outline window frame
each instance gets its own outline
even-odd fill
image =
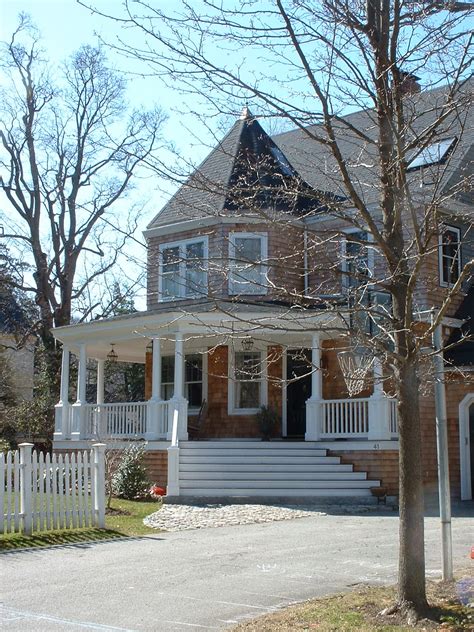
[[[366,229],[361,229],[354,227],[344,230],[343,233],[341,243],[341,262],[342,282],[342,288],[343,292],[348,292],[351,290],[357,289],[357,286],[350,286],[350,278],[348,275],[347,246],[348,236],[352,234],[361,233],[365,233],[368,244],[366,247],[367,251],[368,282],[374,278],[375,266],[375,255],[373,247],[369,244],[373,243],[373,235]]]
[[[439,282],[441,287],[449,288],[454,286],[461,273],[462,267],[462,239],[461,228],[451,224],[443,223],[438,236],[438,258]],[[443,248],[447,245],[443,240],[445,231],[451,231],[456,233],[458,246],[456,257],[457,257],[457,276],[454,282],[449,281],[444,278],[444,268],[443,263],[445,256],[443,253]]]
[[[420,150],[415,150],[407,163],[406,172],[409,173],[415,172],[426,168],[445,164],[451,154],[457,145],[458,138],[455,136],[438,140]],[[442,154],[439,151],[440,157],[432,156],[429,151],[436,151],[444,143],[449,143]]]
[[[166,302],[191,298],[208,297],[208,268],[209,246],[209,239],[207,235],[203,235],[198,237],[162,243],[159,246],[158,279],[158,298],[159,302]],[[187,293],[186,274],[186,249],[188,245],[196,244],[197,243],[203,243],[203,272],[204,276],[202,292]],[[179,296],[169,296],[163,294],[163,252],[168,249],[179,247],[178,278],[184,281],[178,285],[179,292]]]
[[[228,250],[229,274],[228,283],[228,294],[235,296],[243,295],[246,296],[259,296],[268,294],[268,287],[266,283],[266,278],[268,270],[268,266],[264,263],[268,258],[268,233],[264,232],[230,232],[228,236],[229,247]],[[257,237],[260,241],[260,259],[261,263],[254,264],[259,267],[261,283],[256,285],[251,282],[247,282],[251,288],[252,284],[255,291],[243,291],[235,286],[242,285],[244,281],[239,281],[233,278],[234,270],[238,265],[236,258],[236,240],[241,238],[256,239]]]
[[[267,348],[259,348],[246,352],[245,351],[229,347],[228,370],[228,414],[233,416],[238,415],[251,415],[255,414],[260,410],[261,406],[267,405],[268,398],[267,359]],[[258,406],[254,408],[238,408],[235,399],[235,387],[236,383],[235,374],[235,369],[236,365],[235,358],[235,353],[258,353],[260,356],[260,364],[261,368],[259,380],[257,380],[260,384],[260,400]]]
[[[185,363],[188,356],[200,356],[202,359],[202,401],[200,406],[189,406],[188,409],[189,414],[194,414],[198,413],[203,402],[208,398],[208,354],[197,351],[188,351],[185,355]],[[166,400],[162,397],[163,391],[163,386],[173,385],[173,391],[170,399],[172,399],[174,392],[174,370],[173,373],[173,381],[169,382],[162,382],[162,372],[160,375],[160,397],[165,401],[169,401],[171,400]],[[186,366],[185,369],[184,393],[187,400],[187,385],[191,384],[200,383],[195,381],[191,382],[186,381]],[[163,358],[175,358],[174,354],[167,354],[162,356],[161,357],[161,368],[163,365]]]

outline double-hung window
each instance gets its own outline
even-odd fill
[[[356,290],[365,286],[372,275],[373,269],[373,252],[367,247],[368,235],[366,231],[353,231],[346,234],[342,242],[342,259],[343,287],[348,290]]]
[[[207,238],[199,238],[160,245],[159,278],[159,292],[160,300],[169,300],[179,298],[186,298],[207,295],[207,255],[208,245]]]
[[[439,236],[439,260],[440,284],[445,287],[449,287],[455,284],[459,277],[461,270],[461,232],[459,228],[453,226],[445,225],[442,229]]]
[[[267,268],[265,264],[267,257],[267,233],[231,233],[229,236],[229,294],[234,295],[262,295],[267,293],[267,287],[266,278]]]
[[[199,409],[203,400],[203,356],[200,354],[187,354],[185,357],[185,395],[190,409]],[[161,364],[161,396],[163,400],[168,400],[173,397],[174,389],[174,376],[175,356],[163,356]]]
[[[263,394],[262,390],[263,384],[263,373],[262,354],[258,351],[243,351],[234,353],[233,372],[231,400],[233,412],[243,412],[247,413],[256,412],[263,402]]]

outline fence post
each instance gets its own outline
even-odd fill
[[[99,443],[92,446],[94,454],[94,468],[95,472],[94,481],[94,496],[95,500],[94,513],[97,528],[105,528],[105,454],[106,444]]]
[[[19,445],[20,455],[20,511],[23,516],[23,533],[26,535],[32,535],[32,452],[33,444],[29,443],[23,443]]]

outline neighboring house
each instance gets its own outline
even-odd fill
[[[0,285],[0,356],[1,370],[4,372],[0,386],[0,403],[3,399],[10,404],[16,401],[31,400],[33,396],[34,362],[34,339],[30,336],[19,345],[19,340],[23,338],[29,326],[24,311],[11,293]]]
[[[350,398],[338,362],[338,351],[348,343],[340,334],[347,297],[358,294],[355,279],[370,273],[379,264],[369,248],[360,247],[367,238],[362,229],[356,233],[333,215],[331,206],[344,204],[344,191],[329,153],[298,130],[270,138],[247,108],[225,137],[144,231],[148,246],[148,311],[56,329],[54,336],[64,344],[61,399],[57,407],[54,449],[63,451],[82,447],[99,438],[123,447],[132,439],[143,439],[149,471],[161,482],[168,481],[169,495],[365,496],[380,485],[393,495],[398,490],[398,444],[396,403],[379,379],[357,396]],[[453,284],[465,258],[473,257],[472,223],[465,221],[466,212],[472,214],[472,193],[458,186],[472,167],[472,134],[459,135],[453,119],[446,122],[446,137],[427,152],[411,157],[409,181],[422,206],[434,183],[444,191],[459,190],[446,209],[439,242],[425,260],[417,294],[420,305],[439,307],[446,289]],[[472,347],[466,347],[469,358],[451,358],[448,396],[452,490],[467,499],[472,493],[472,465],[465,444],[474,445]],[[146,402],[104,404],[104,364],[113,349],[119,360],[146,364]],[[351,135],[351,121],[374,134],[371,110],[351,114],[339,132],[352,174],[359,181],[366,200],[378,208],[377,178],[368,147]],[[433,393],[425,392],[421,403],[424,477],[428,490],[436,483],[436,446]],[[256,416],[261,406],[270,406],[281,417],[272,442],[261,442]],[[70,351],[79,358],[78,399],[72,406],[67,400]],[[97,402],[86,403],[86,359],[97,358]],[[442,90],[407,97],[407,108],[435,103]],[[445,324],[458,326],[467,307],[467,284],[453,306],[461,311]],[[369,304],[384,304],[384,292],[372,292]],[[449,164],[437,178],[437,168]],[[382,369],[374,364],[374,375]]]

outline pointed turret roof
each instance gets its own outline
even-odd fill
[[[187,220],[222,216],[258,214],[260,210],[266,213],[271,210],[299,215],[304,212],[325,208],[319,200],[324,199],[324,194],[316,191],[307,184],[289,162],[281,150],[264,130],[246,105],[239,118],[227,134],[152,221],[149,228],[177,223]]]

